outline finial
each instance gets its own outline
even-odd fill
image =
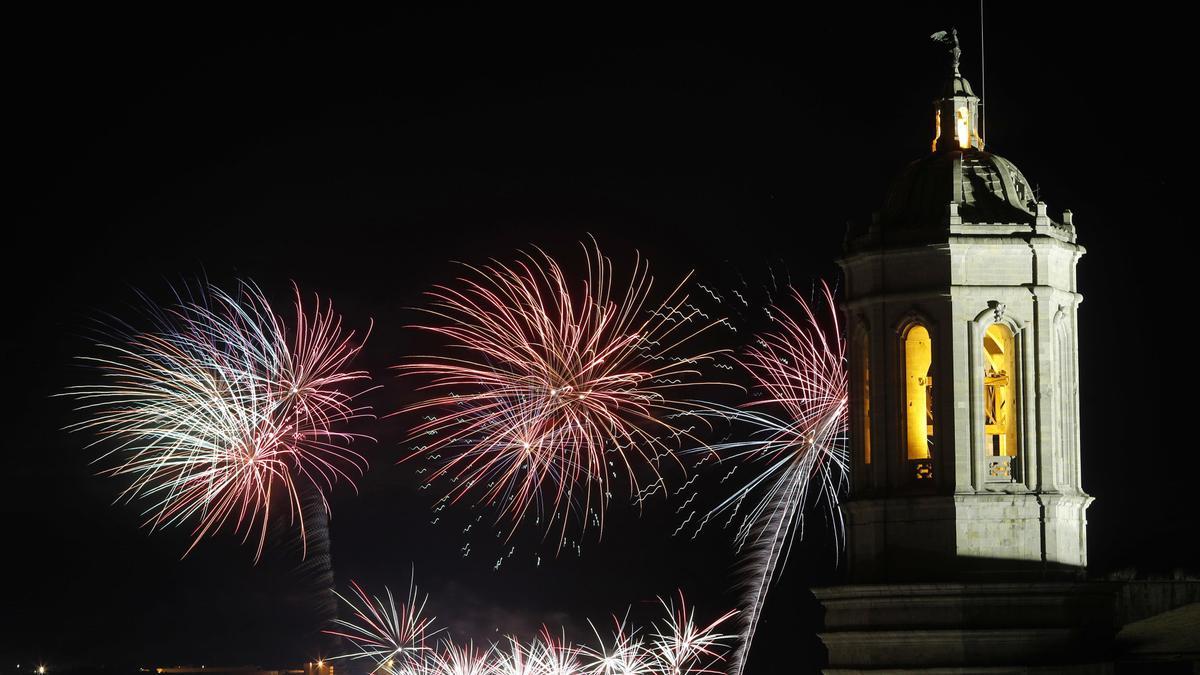
[[[952,58],[952,66],[955,77],[960,77],[959,64],[960,63],[961,51],[956,29],[953,26],[949,34],[945,31],[939,31],[930,36],[931,40],[951,46],[949,50]]]

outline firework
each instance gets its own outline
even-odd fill
[[[723,408],[715,413],[751,429],[749,437],[696,449],[704,453],[717,452],[722,462],[733,461],[738,466],[758,466],[754,475],[704,517],[700,526],[719,515],[725,515],[729,524],[741,513],[735,539],[746,560],[746,610],[743,615],[743,636],[731,660],[731,673],[741,673],[771,583],[782,568],[794,537],[803,533],[805,509],[815,503],[824,503],[834,519],[836,533],[841,531],[838,498],[847,467],[848,381],[844,344],[832,291],[824,285],[823,300],[829,315],[820,319],[811,305],[793,289],[792,295],[801,312],[798,320],[776,305],[769,313],[777,329],[760,336],[739,361],[763,396],[740,408]]]
[[[433,302],[425,310],[439,320],[433,325],[415,326],[444,339],[449,355],[418,357],[397,367],[401,374],[430,378],[422,390],[432,395],[401,412],[426,411],[427,419],[412,430],[410,441],[419,444],[406,460],[419,456],[442,459],[431,478],[448,477],[454,482],[448,496],[454,503],[477,491],[477,502],[495,507],[513,523],[509,535],[530,512],[558,529],[561,548],[573,513],[586,529],[591,519],[603,531],[603,515],[616,481],[625,480],[632,495],[638,488],[638,473],[646,470],[661,482],[663,462],[679,464],[675,451],[681,438],[690,438],[702,404],[680,400],[675,393],[699,383],[700,366],[725,350],[701,351],[691,348],[697,336],[717,324],[688,302],[683,281],[655,302],[648,264],[638,256],[628,285],[615,281],[612,263],[594,244],[584,247],[587,272],[580,285],[573,285],[561,266],[541,249],[509,265],[496,261],[480,267],[470,266],[455,286],[439,286],[428,294]]]
[[[354,651],[333,658],[367,662],[372,674],[395,675],[698,675],[723,672],[718,669],[731,636],[718,633],[717,628],[737,612],[730,611],[702,628],[680,594],[679,603],[660,601],[668,617],[663,624],[654,626],[644,635],[614,617],[615,631],[609,647],[592,648],[585,645],[574,645],[545,626],[534,640],[526,642],[510,635],[483,649],[445,637],[436,644],[429,638],[440,631],[432,629],[432,619],[422,618],[425,600],[419,600],[411,583],[407,602],[397,604],[388,590],[385,601],[370,595],[353,583],[355,599],[342,598],[354,619],[337,621],[337,629],[326,632],[348,639]]]
[[[422,616],[427,597],[418,599],[417,587],[411,584],[407,600],[398,606],[390,590],[385,588],[387,601],[371,596],[356,583],[351,582],[356,598],[352,600],[338,594],[353,614],[355,621],[335,620],[336,630],[327,630],[328,634],[346,639],[356,650],[344,658],[369,660],[373,664],[372,673],[381,671],[390,675],[405,673],[411,664],[424,661],[427,652],[426,639],[433,634],[431,626],[434,619]]]
[[[295,321],[291,330],[254,283],[242,282],[234,295],[208,285],[176,295],[177,303],[164,310],[147,303],[153,328],[139,332],[122,323],[108,328],[97,347],[105,355],[82,358],[104,376],[99,383],[71,387],[66,394],[76,399],[86,419],[68,428],[94,432],[110,449],[96,461],[112,463],[101,473],[132,478],[120,499],[148,501],[145,524],[152,529],[191,522],[193,539],[188,552],[205,536],[228,526],[247,539],[257,530],[256,560],[261,555],[267,529],[280,500],[286,503],[290,522],[299,521],[301,541],[306,542],[303,503],[309,492],[316,491],[322,509],[329,511],[323,494],[339,479],[349,480],[366,467],[366,460],[347,446],[358,435],[334,430],[339,424],[368,414],[368,409],[356,405],[356,385],[370,376],[347,367],[363,346],[352,331],[344,330],[331,305],[316,297],[312,310],[307,312],[299,289],[295,288]]]
[[[496,671],[491,659],[492,649],[479,649],[472,642],[465,645],[455,643],[451,640],[445,640],[438,649],[429,651],[419,667],[411,670],[416,675],[496,675]]]
[[[587,672],[593,675],[653,675],[655,666],[653,654],[649,654],[646,646],[636,630],[630,630],[626,620],[618,620],[614,615],[612,639],[607,644],[597,628],[592,624],[598,646],[586,654]]]
[[[716,628],[738,612],[731,610],[706,626],[701,627],[696,624],[694,612],[689,611],[681,592],[678,607],[672,602],[659,599],[669,617],[664,626],[656,628],[647,650],[658,672],[683,675],[720,672],[712,670],[712,666],[723,659],[722,655],[724,644],[731,636],[716,633]]]
[[[494,668],[495,675],[583,675],[578,659],[581,653],[581,649],[568,643],[564,638],[554,636],[547,627],[543,627],[537,638],[527,645],[523,645],[519,640],[511,636],[506,638],[507,645],[497,645],[493,652],[496,658]]]

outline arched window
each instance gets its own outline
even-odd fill
[[[985,450],[988,460],[988,477],[992,479],[1011,479],[1013,475],[1011,458],[1017,456],[1017,410],[1015,372],[1015,342],[1013,332],[1004,324],[991,324],[986,330],[983,337],[983,359]]]
[[[907,459],[912,460],[930,459],[934,433],[934,396],[932,372],[932,341],[928,329],[919,323],[908,329],[904,339],[906,421],[906,437]],[[930,467],[926,464],[917,468],[917,478],[929,478]]]

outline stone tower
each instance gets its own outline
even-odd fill
[[[850,227],[843,260],[851,346],[852,480],[846,510],[850,576],[853,583],[1070,576],[1086,567],[1086,509],[1092,499],[1081,489],[1078,427],[1077,310],[1082,298],[1077,291],[1075,267],[1085,250],[1078,244],[1070,210],[1053,220],[1020,171],[1010,161],[986,151],[978,129],[979,101],[958,69],[956,52],[952,72],[932,110],[933,136],[930,154],[910,164],[896,180],[869,227]]]
[[[1193,580],[1117,582],[1087,578],[1086,508],[1093,499],[1081,490],[1078,424],[1078,295],[1075,270],[1082,254],[1069,210],[1055,221],[1014,164],[985,150],[978,126],[979,101],[957,67],[960,54],[955,34],[950,76],[934,106],[931,153],[909,165],[892,185],[883,206],[868,226],[849,228],[843,260],[851,385],[852,488],[845,504],[849,583],[812,590],[824,609],[821,639],[827,650],[827,673],[900,672],[960,672],[1113,673],[1195,656],[1194,628],[1183,619],[1196,613],[1200,585]]]

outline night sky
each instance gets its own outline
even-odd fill
[[[40,659],[62,668],[84,664],[295,663],[318,656],[292,551],[275,545],[255,567],[252,548],[229,534],[208,539],[186,560],[187,530],[142,530],[137,505],[113,504],[121,482],[96,476],[87,437],[60,430],[78,418],[56,393],[90,374],[72,360],[89,349],[87,327],[102,313],[129,315],[137,288],[164,299],[170,284],[205,274],[220,285],[247,276],[284,302],[292,282],[330,298],[352,327],[376,322],[361,363],[383,386],[368,401],[383,414],[414,399],[409,385],[385,370],[415,349],[410,324],[423,291],[459,272],[451,261],[479,262],[537,244],[565,260],[579,260],[577,242],[592,233],[620,267],[640,249],[664,282],[694,269],[702,280],[777,273],[806,288],[819,278],[835,279],[847,220],[870,218],[893,175],[929,149],[932,101],[946,72],[946,54],[927,37],[956,23],[963,41],[963,70],[979,94],[978,17],[974,3],[904,3],[904,10],[854,6],[818,14],[663,12],[595,5],[590,12],[309,13],[27,9],[7,20],[6,153],[10,174],[3,263],[6,440],[0,501],[6,586],[0,596],[0,673]],[[1182,242],[1195,218],[1194,114],[1184,101],[1176,17],[1164,14],[1051,14],[1038,4],[987,8],[987,147],[1016,163],[1056,215],[1071,208],[1086,255],[1079,267],[1084,489],[1098,499],[1089,511],[1089,557],[1096,575],[1132,566],[1151,574],[1195,566],[1195,439],[1184,427],[1196,416],[1165,400],[1194,390],[1190,331],[1192,248]],[[356,493],[343,484],[334,492],[331,531],[336,580],[404,590],[413,571],[441,624],[482,640],[497,626],[526,634],[545,622],[582,631],[582,618],[647,607],[680,588],[712,616],[736,603],[729,533],[715,528],[694,539],[669,536],[677,524],[674,501],[653,504],[641,518],[617,498],[604,539],[557,557],[533,535],[498,573],[489,552],[460,556],[469,510],[447,511],[435,527],[411,465],[395,465],[409,418],[390,417],[368,427],[379,443],[361,447],[373,464]],[[786,649],[807,665],[819,659],[808,586],[837,580],[837,551],[818,517],[769,602],[759,638],[759,668]]]

